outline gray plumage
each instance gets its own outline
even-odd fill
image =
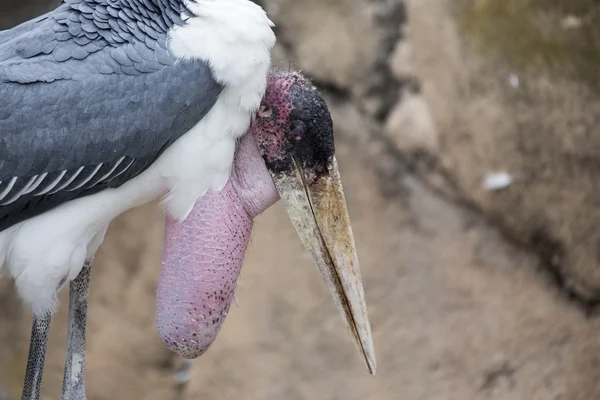
[[[9,30],[0,31],[0,231],[15,223],[48,210],[68,200],[98,192],[108,187],[117,187],[144,171],[172,143],[202,119],[214,104],[222,88],[214,81],[207,63],[199,60],[176,61],[167,51],[166,40],[168,29],[185,23],[180,16],[192,16],[181,0],[65,0],[56,10]]]

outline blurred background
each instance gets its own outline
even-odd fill
[[[179,387],[173,377],[181,362],[160,343],[154,321],[155,293],[161,253],[162,218],[155,204],[131,211],[114,222],[94,265],[90,305],[87,370],[89,400],[127,399],[412,400],[587,400],[600,397],[600,324],[597,311],[600,294],[600,201],[597,188],[600,176],[600,96],[600,2],[590,0],[262,0],[262,4],[278,27],[274,65],[304,71],[324,92],[336,124],[337,152],[360,259],[378,359],[378,375],[371,378],[350,339],[311,259],[304,250],[280,204],[258,217],[237,293],[237,301],[212,349],[194,363],[190,385]],[[27,353],[31,315],[19,302],[10,281],[0,280],[0,400],[19,399]],[[66,290],[52,327],[42,398],[57,399],[60,393],[66,338]],[[0,4],[0,28],[7,28],[56,6],[56,0],[3,0]]]

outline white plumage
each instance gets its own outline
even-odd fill
[[[0,273],[7,273],[15,279],[18,293],[37,316],[56,307],[56,295],[61,286],[74,279],[79,273],[85,260],[91,260],[101,244],[110,221],[125,211],[163,196],[163,204],[166,212],[178,220],[185,219],[195,202],[209,190],[220,190],[227,181],[232,163],[236,139],[245,133],[265,91],[267,74],[270,64],[270,52],[275,42],[272,23],[260,7],[247,0],[199,0],[186,4],[197,16],[189,17],[185,25],[174,29],[169,33],[168,48],[177,59],[196,58],[208,60],[215,78],[224,88],[215,105],[201,121],[169,147],[154,164],[141,174],[116,189],[108,189],[93,195],[70,201],[45,213],[14,225],[0,233]]]

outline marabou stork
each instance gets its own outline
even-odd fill
[[[272,24],[261,7],[248,0],[64,0],[55,10],[0,33],[0,272],[12,276],[22,300],[33,309],[34,317],[23,399],[39,399],[49,323],[57,304],[57,292],[70,283],[69,328],[62,399],[85,400],[84,376],[86,316],[91,264],[111,220],[131,208],[161,197],[166,217],[164,251],[158,289],[157,322],[162,342],[185,358],[195,358],[205,351],[216,337],[230,305],[254,218],[281,197],[304,246],[311,252],[372,374],[375,369],[375,358],[356,252],[334,152],[333,127],[328,108],[313,86],[300,75],[271,69],[270,53],[275,41]]]

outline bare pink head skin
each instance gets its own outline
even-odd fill
[[[216,338],[229,311],[253,226],[253,219],[279,200],[280,195],[304,244],[310,249],[355,338],[364,350],[363,342],[370,344],[370,326],[364,324],[366,313],[352,236],[334,155],[333,126],[328,109],[314,87],[298,74],[273,71],[269,74],[265,96],[247,134],[239,140],[229,181],[220,192],[207,194],[196,203],[188,217],[182,223],[166,218],[163,258],[157,292],[157,324],[160,337],[168,348],[188,359],[200,356],[208,349]],[[342,248],[335,253],[325,248],[329,240]],[[370,369],[374,372],[374,361],[367,357]],[[337,233],[331,225],[339,226]],[[343,259],[347,254],[351,261]]]

